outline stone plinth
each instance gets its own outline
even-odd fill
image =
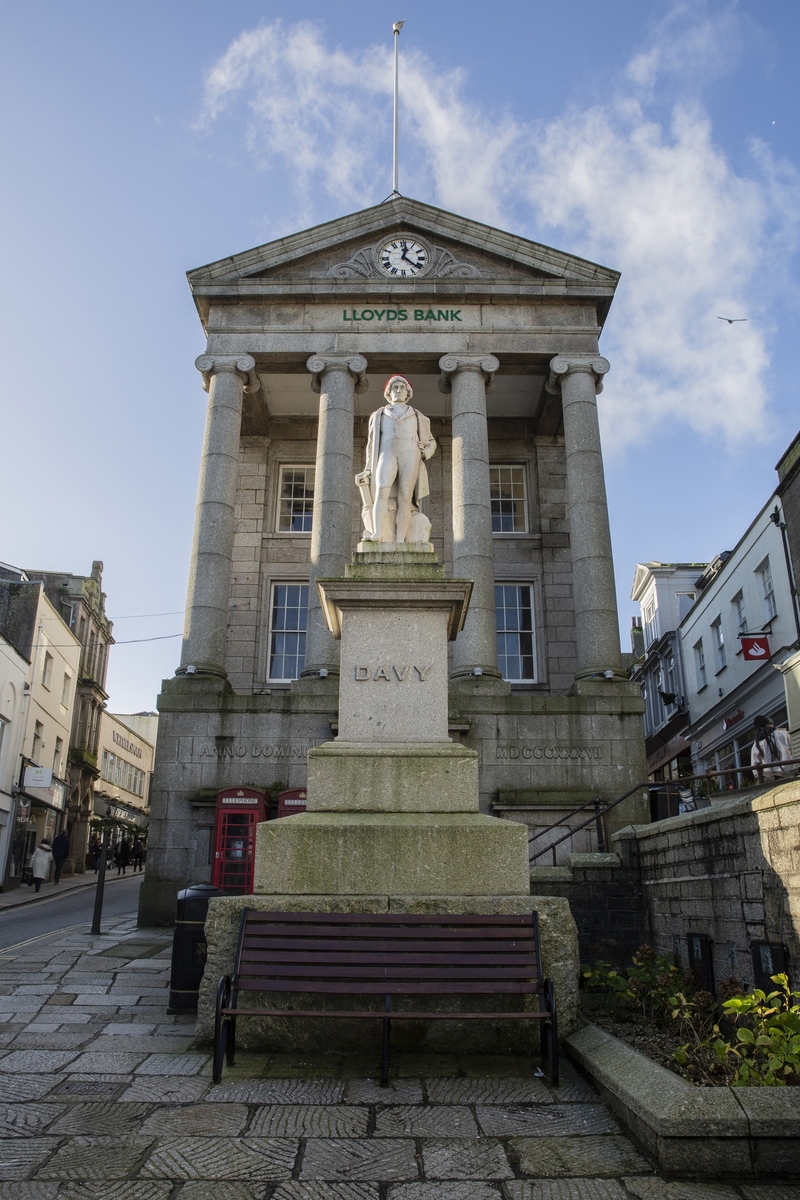
[[[478,753],[457,744],[384,743],[377,754],[373,745],[336,741],[308,750],[308,811],[403,812],[478,812]]]
[[[323,895],[357,897],[383,893],[422,897],[509,896],[530,894],[526,827],[520,824],[474,813],[348,813],[310,812],[258,825],[254,891],[259,894]]]
[[[317,581],[324,614],[334,637],[341,639],[338,741],[373,744],[379,742],[448,743],[448,675],[447,642],[454,639],[463,624],[471,588],[469,581],[444,580],[441,569],[427,552],[357,552],[347,578]]]

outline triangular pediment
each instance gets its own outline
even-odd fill
[[[306,280],[387,280],[380,267],[379,250],[385,240],[396,234],[415,235],[426,249],[426,265],[417,278],[446,281],[469,280],[509,283],[562,281],[612,294],[620,275],[614,270],[414,200],[398,198],[192,270],[187,276],[194,291],[253,282],[299,284]]]

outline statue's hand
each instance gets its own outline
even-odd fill
[[[368,484],[371,477],[371,473],[367,468],[355,477],[356,486],[365,486]]]

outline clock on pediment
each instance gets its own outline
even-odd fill
[[[416,236],[399,234],[382,241],[376,248],[375,255],[379,271],[388,278],[401,279],[413,278],[423,273],[431,263],[431,253],[429,247]]]

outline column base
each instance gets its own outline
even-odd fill
[[[178,667],[175,672],[175,677],[181,677],[188,676],[190,679],[198,676],[210,676],[226,680],[228,678],[226,670],[219,665],[199,662]]]

